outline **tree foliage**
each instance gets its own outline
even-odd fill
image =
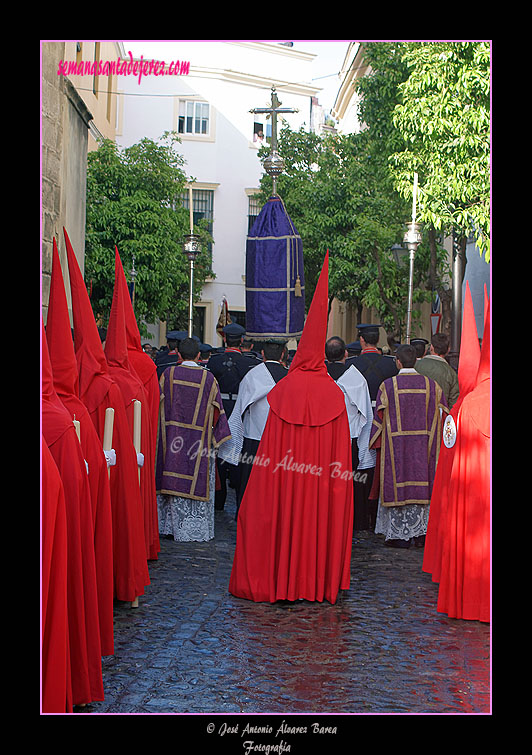
[[[135,288],[135,310],[138,322],[154,322],[157,318],[168,321],[170,327],[184,327],[188,317],[189,264],[183,252],[183,238],[190,231],[188,212],[183,208],[182,197],[187,179],[183,168],[184,158],[175,150],[180,139],[173,133],[166,133],[156,142],[146,138],[128,148],[121,150],[111,140],[104,140],[96,151],[88,155],[85,279],[90,288],[94,316],[107,320],[111,305],[114,283],[115,244],[118,249],[126,275],[130,276],[133,263],[136,271]],[[210,239],[205,230],[195,229],[203,237],[202,251],[195,265],[195,292],[197,296],[210,270],[210,259],[205,242]]]
[[[403,196],[411,195],[411,177],[414,171],[419,172],[419,220],[434,227],[438,231],[468,237],[472,232],[480,252],[489,261],[490,249],[490,45],[486,42],[436,42],[432,43],[408,43],[404,45],[403,58],[410,75],[399,87],[401,99],[394,111],[394,124],[404,140],[404,147],[391,156],[397,188]]]

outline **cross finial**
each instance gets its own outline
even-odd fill
[[[281,103],[277,95],[275,86],[272,86],[271,93],[271,107],[259,108],[255,108],[249,111],[255,114],[262,113],[267,114],[267,117],[271,116],[272,120],[272,131],[270,156],[264,162],[264,166],[267,173],[272,176],[273,184],[273,194],[277,195],[276,186],[276,180],[278,175],[280,175],[284,167],[283,161],[277,153],[277,115],[280,113],[295,113],[299,110],[290,108],[280,108]]]
[[[272,152],[277,150],[277,114],[282,113],[297,113],[298,109],[286,108],[280,108],[281,103],[279,99],[274,85],[272,86],[271,93],[271,106],[263,108],[255,108],[249,111],[255,114],[263,113],[266,114],[272,118],[272,129],[271,146]]]

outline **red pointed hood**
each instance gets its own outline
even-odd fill
[[[342,391],[328,374],[325,364],[325,345],[327,330],[328,298],[328,268],[329,252],[327,252],[298,347],[287,376],[274,387],[268,395],[268,402],[273,412],[287,422],[294,424],[313,425],[322,425],[332,420],[345,410],[345,401]]]
[[[490,342],[491,338],[490,329],[490,303],[488,299],[484,325],[484,331],[480,356],[480,360],[477,377],[477,385],[483,381],[490,378],[491,352]]]
[[[44,322],[42,320],[41,364],[41,397],[43,401],[53,401],[55,398],[55,391],[53,383],[53,373],[47,343]]]
[[[324,352],[327,330],[328,296],[328,265],[329,253],[327,249],[327,251],[302,334],[296,353],[290,367],[291,372],[298,370],[312,371],[318,373],[327,373],[325,362]]]
[[[115,245],[115,286],[118,280],[123,293],[122,298],[124,306],[124,312],[127,340],[127,348],[142,351],[140,334],[135,316],[127,282],[117,247]]]
[[[458,372],[460,396],[462,398],[475,387],[480,357],[480,348],[471,294],[468,281],[466,281],[465,295],[462,322],[462,326]]]
[[[107,363],[83,277],[66,230],[63,228],[66,245],[71,289],[75,352],[78,366],[79,384],[79,395],[91,413],[100,404],[113,382],[109,375]]]
[[[488,300],[484,328],[484,333],[476,385],[465,398],[461,406],[460,414],[465,417],[467,422],[487,438],[491,437],[491,409],[490,405],[491,395],[490,366],[490,306]],[[490,475],[489,470],[485,473]],[[479,475],[483,473],[479,470]]]
[[[46,330],[46,336],[53,374],[54,385],[58,394],[79,395],[79,383],[78,368],[72,335],[66,295],[58,250],[55,238],[54,237],[51,281]]]
[[[121,265],[117,249],[115,249],[115,276],[113,296],[104,352],[109,365],[117,366],[129,371],[126,325],[124,302],[125,298],[124,292],[120,275]]]
[[[68,412],[55,391],[53,373],[48,348],[44,324],[42,320],[41,355],[41,402],[42,424],[42,433],[46,442],[49,447],[61,437],[65,431],[72,427],[72,421]]]
[[[120,274],[121,264],[117,248],[115,254],[115,278],[113,296],[105,346],[105,354],[111,375],[120,386],[126,406],[134,399],[139,397],[141,389],[141,383],[134,370],[129,364],[126,329],[125,307],[126,301],[129,297],[127,287],[123,288]]]
[[[118,250],[115,246],[115,277],[117,276],[116,284],[121,286],[126,331],[128,355],[130,369],[138,376],[144,385],[156,374],[156,367],[154,362],[142,349],[140,333],[135,315],[127,282]]]

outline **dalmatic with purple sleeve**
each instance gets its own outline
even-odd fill
[[[212,374],[201,366],[174,365],[166,369],[161,377],[161,400],[156,475],[157,494],[189,498],[200,501],[209,501],[211,492],[209,488],[210,468],[215,463],[214,450],[230,437],[229,425],[224,411],[218,383]]]
[[[449,411],[441,388],[437,383],[412,369],[402,369],[398,375],[384,381],[378,390],[369,446],[380,450],[376,471],[379,476],[380,505],[386,507],[403,506],[407,504],[429,504],[431,496],[441,439],[442,413]]]

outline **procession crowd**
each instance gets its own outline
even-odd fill
[[[105,331],[98,328],[75,254],[65,229],[73,327],[70,320],[62,269],[55,239],[48,314],[42,333],[42,457],[41,463],[42,595],[41,709],[45,713],[66,713],[104,698],[101,657],[114,654],[113,601],[126,601],[134,608],[150,582],[149,563],[159,557],[161,536],[178,541],[208,541],[214,537],[214,510],[224,508],[228,484],[237,490],[237,539],[229,590],[234,597],[255,601],[302,600],[335,602],[339,591],[349,589],[353,530],[372,530],[382,535],[385,547],[424,547],[423,568],[439,586],[438,610],[454,618],[490,622],[490,347],[489,304],[486,300],[482,346],[478,338],[470,294],[466,288],[459,369],[457,373],[446,360],[450,342],[444,334],[400,344],[387,356],[378,347],[378,325],[358,325],[358,341],[347,345],[339,336],[327,337],[328,255],[296,351],[288,352],[287,343],[275,338],[245,342],[245,329],[232,322],[223,327],[224,348],[215,349],[181,330],[167,333],[168,346],[156,352],[142,344],[118,250],[115,255],[115,283],[109,322]]]

